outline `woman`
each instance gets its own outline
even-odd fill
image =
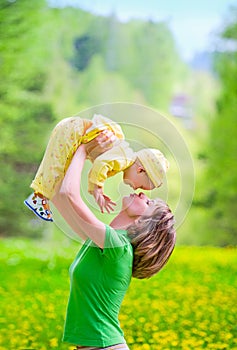
[[[86,150],[84,144],[78,148],[64,178],[60,192],[54,197],[53,202],[62,215],[73,229],[85,242],[75,259],[70,268],[71,285],[66,317],[63,340],[76,345],[76,349],[128,349],[118,319],[118,314],[122,301],[130,283],[132,276],[139,278],[148,278],[155,274],[165,265],[173,250],[175,243],[175,232],[173,215],[167,205],[161,200],[151,200],[142,193],[124,197],[122,201],[122,209],[109,226],[98,220],[82,200],[80,193],[81,175],[86,157]]]

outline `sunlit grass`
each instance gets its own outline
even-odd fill
[[[228,249],[187,247],[177,247],[167,267],[156,276],[148,280],[133,280],[123,304],[120,317],[121,324],[131,350],[149,349],[160,350],[178,349],[182,350],[201,349],[237,349],[236,325],[237,305],[237,283],[236,279],[237,265],[237,249]],[[1,264],[1,285],[0,289],[2,310],[1,315],[1,320],[0,350],[19,349],[35,349],[39,350],[58,349],[67,350],[74,348],[61,342],[66,304],[69,289],[68,268],[78,248],[77,244],[69,241],[39,243],[22,240],[2,240],[0,244]]]

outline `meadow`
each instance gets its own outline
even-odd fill
[[[191,247],[177,247],[171,259],[167,265],[160,273],[148,280],[139,280],[133,279],[122,306],[120,317],[120,322],[131,350],[167,350],[176,349],[181,350],[204,349],[237,349],[237,248]],[[66,238],[57,242],[53,240],[45,241],[36,241],[17,239],[4,239],[0,240],[1,280],[0,294],[1,298],[0,335],[0,350],[23,349],[47,350],[52,349],[71,350],[75,347],[61,342],[66,304],[69,289],[68,268],[78,248],[78,243]]]

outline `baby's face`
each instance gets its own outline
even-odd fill
[[[155,187],[152,182],[149,178],[147,174],[142,167],[141,167],[134,163],[134,164],[124,171],[123,179],[125,184],[127,184],[133,188],[135,190],[139,188],[145,190],[151,190],[155,188]]]

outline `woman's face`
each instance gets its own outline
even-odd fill
[[[123,197],[122,204],[122,210],[126,211],[129,217],[138,217],[142,215],[151,215],[156,207],[157,207],[157,203],[156,200],[151,199],[141,192],[142,193],[136,194],[130,194],[130,196],[127,196]]]

